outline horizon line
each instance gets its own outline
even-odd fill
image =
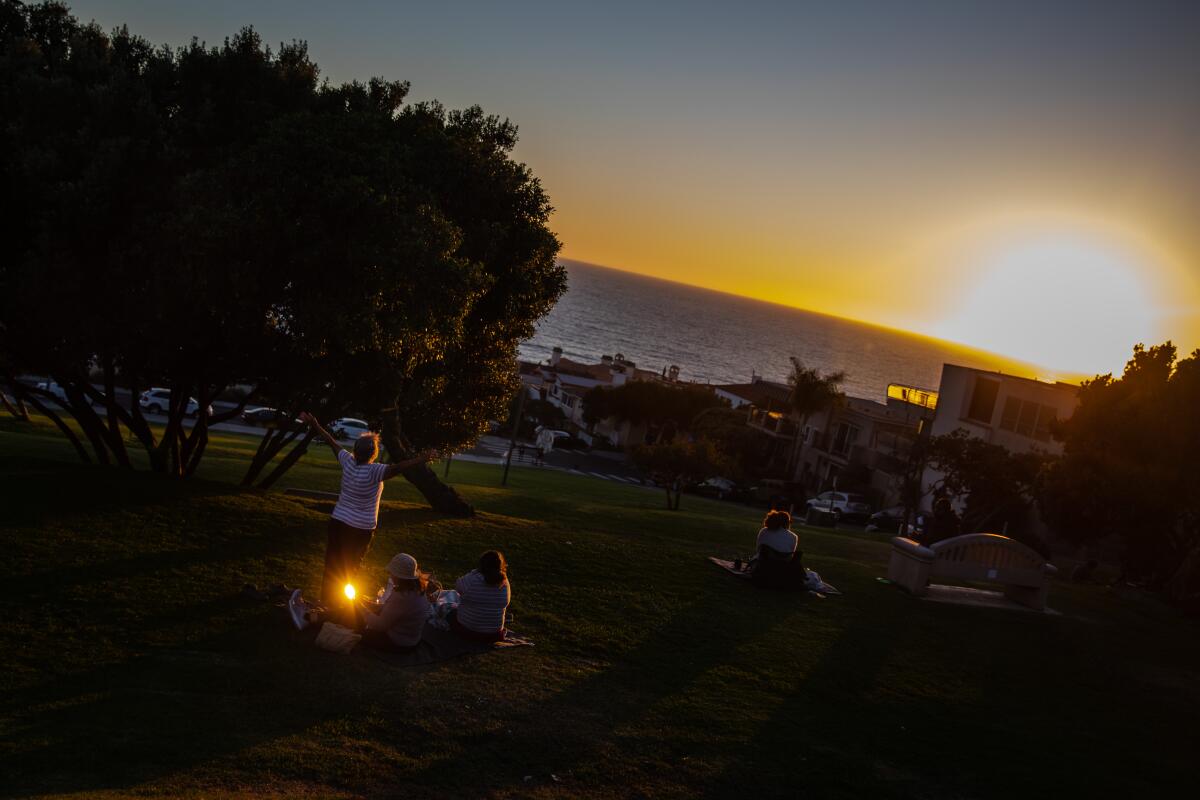
[[[1008,362],[1012,365],[1031,368],[1036,376],[1040,372],[1059,373],[1070,379],[1088,380],[1100,376],[1077,370],[1056,369],[1047,365],[1041,365],[1012,356],[965,343],[890,325],[840,314],[803,307],[692,283],[647,274],[624,268],[559,255],[557,260],[594,268],[617,272],[649,280],[653,280],[750,301],[766,304],[793,311],[797,311],[875,328],[891,333],[934,342]]]

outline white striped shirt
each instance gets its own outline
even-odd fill
[[[493,633],[505,628],[505,613],[511,598],[511,588],[507,579],[499,586],[488,584],[479,570],[473,570],[458,579],[455,586],[461,597],[461,601],[456,613],[458,621],[463,627],[478,633]]]
[[[364,530],[374,530],[377,526],[378,509],[383,489],[383,481],[388,465],[376,463],[360,465],[348,451],[342,449],[338,454],[338,459],[342,467],[342,477],[339,498],[332,513],[332,517],[352,527]]]

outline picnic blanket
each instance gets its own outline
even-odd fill
[[[815,571],[808,569],[807,574],[807,589],[811,594],[840,595],[840,591],[830,584],[826,583]],[[751,579],[751,573],[746,567],[746,562],[742,562],[739,568],[734,561],[708,556],[708,560],[735,577],[747,580]]]
[[[412,652],[400,653],[383,652],[361,644],[355,648],[355,652],[369,655],[392,665],[402,667],[417,666],[441,662],[462,656],[493,652],[503,652],[522,647],[532,647],[534,643],[529,639],[515,634],[510,630],[504,641],[493,643],[470,642],[450,631],[442,630],[426,623],[420,644]]]

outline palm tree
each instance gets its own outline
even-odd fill
[[[823,375],[815,368],[806,367],[799,359],[793,356],[791,360],[793,368],[788,377],[788,383],[791,388],[787,403],[790,410],[799,417],[798,435],[789,460],[788,467],[789,472],[794,466],[803,442],[803,433],[808,421],[813,415],[829,409],[841,403],[844,396],[840,388],[845,379],[845,373],[841,371],[829,373]]]

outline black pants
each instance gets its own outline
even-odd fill
[[[353,612],[354,604],[344,596],[344,584],[352,583],[369,549],[374,531],[354,528],[332,517],[329,522],[326,556],[321,591],[321,602],[332,615],[345,625],[352,626],[354,619]]]

